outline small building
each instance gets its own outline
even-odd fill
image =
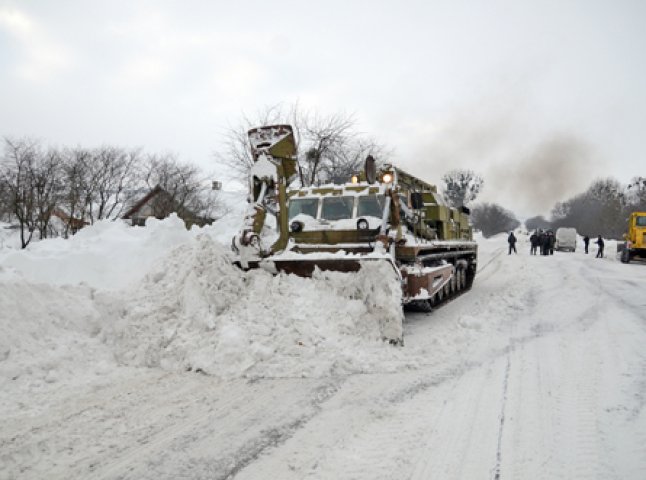
[[[152,217],[159,219],[165,218],[172,213],[176,213],[185,222],[187,229],[194,225],[202,226],[212,223],[215,219],[200,215],[181,205],[165,190],[159,184],[149,192],[139,200],[134,203],[126,212],[122,218],[131,221],[132,226],[144,226],[147,218]]]
[[[57,207],[52,210],[51,216],[59,219],[69,228],[71,233],[74,234],[84,227],[91,223],[81,218],[73,217],[68,214],[65,210],[59,207]]]

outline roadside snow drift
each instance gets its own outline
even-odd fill
[[[401,328],[402,315],[398,282],[389,265],[374,262],[355,274],[319,272],[310,280],[284,274],[273,276],[263,271],[243,272],[233,266],[228,249],[213,238],[222,235],[217,226],[187,231],[180,220],[173,216],[165,221],[150,221],[146,228],[132,228],[118,222],[101,222],[80,232],[70,240],[41,241],[27,250],[1,253],[0,292],[0,375],[4,381],[31,380],[54,382],[79,374],[101,373],[118,365],[156,367],[173,371],[197,371],[224,378],[273,376],[318,376],[399,368],[410,363],[398,350],[381,341],[384,328]]]
[[[57,238],[31,243],[27,250],[14,250],[0,251],[0,265],[28,281],[56,285],[75,285],[82,283],[101,289],[119,290],[144,276],[153,264],[175,247],[187,244],[199,233],[199,229],[186,230],[183,222],[176,214],[164,220],[149,219],[145,228],[129,226],[122,221],[99,221],[91,227],[85,228],[69,239]]]

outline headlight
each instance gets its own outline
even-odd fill
[[[357,229],[360,230],[366,230],[369,228],[369,224],[367,220],[365,219],[359,219],[357,222]]]
[[[303,222],[295,221],[290,224],[290,228],[291,232],[296,233],[301,232],[304,226]]]
[[[359,181],[359,179],[357,175],[353,175],[351,178],[351,183],[353,184],[357,184]]]
[[[385,173],[382,177],[382,182],[385,183],[391,183],[393,179],[393,175],[390,173]]]

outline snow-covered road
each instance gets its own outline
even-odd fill
[[[397,359],[404,367],[358,374],[328,375],[317,378],[265,378],[222,380],[195,372],[176,373],[156,368],[118,367],[83,382],[56,384],[33,390],[29,397],[2,398],[3,413],[0,417],[0,478],[33,478],[160,479],[164,478],[255,479],[557,479],[643,479],[646,471],[646,265],[624,265],[611,258],[598,259],[580,252],[531,257],[522,243],[519,256],[508,256],[504,237],[481,241],[480,268],[473,289],[433,313],[408,313],[405,328],[406,345]]]

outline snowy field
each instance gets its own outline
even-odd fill
[[[71,240],[46,240],[20,252],[5,231],[0,235],[0,478],[208,479],[507,479],[646,479],[646,265],[618,263],[613,242],[607,242],[607,258],[595,259],[596,248],[546,257],[530,256],[526,235],[520,235],[519,255],[507,256],[505,235],[479,241],[479,271],[472,290],[432,313],[406,313],[404,348],[394,347],[379,342],[379,319],[392,300],[392,285],[375,282],[371,271],[353,275],[325,275],[309,280],[255,271],[245,274],[231,266],[227,245],[241,218],[237,212],[215,226],[187,231],[176,218],[152,222],[144,229],[106,222],[81,231]]]

